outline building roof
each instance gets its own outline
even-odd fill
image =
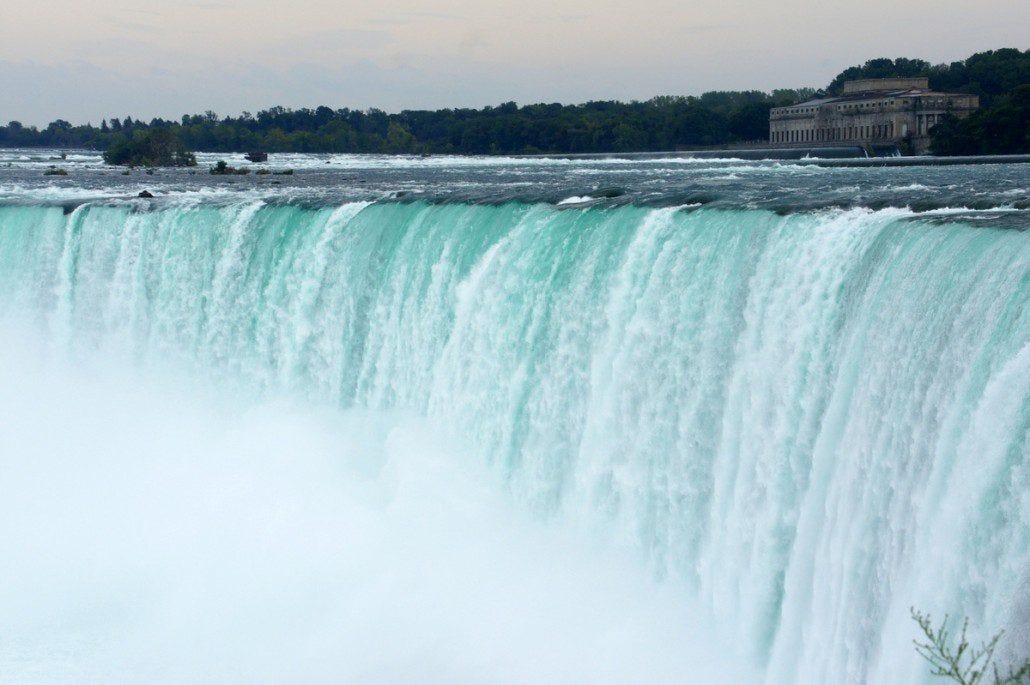
[[[772,108],[774,110],[787,110],[798,108],[818,107],[828,104],[852,102],[876,99],[921,96],[956,97],[970,97],[969,93],[952,93],[932,91],[927,88],[907,87],[907,88],[884,90],[864,90],[837,96],[818,98],[791,105]]]

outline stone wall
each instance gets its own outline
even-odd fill
[[[843,85],[843,94],[847,95],[852,94],[871,91],[886,91],[919,88],[929,90],[929,79],[925,77],[914,77],[912,78],[897,78],[865,79],[846,81]]]

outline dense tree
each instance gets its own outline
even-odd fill
[[[130,138],[122,136],[104,154],[104,161],[109,164],[133,166],[162,167],[172,166],[177,167],[197,165],[194,154],[185,149],[170,127],[155,127],[147,131],[138,130]]]
[[[1030,154],[1030,83],[1016,87],[1007,94],[999,98],[988,108],[982,109],[963,119],[949,116],[932,129],[931,148],[935,155]]]

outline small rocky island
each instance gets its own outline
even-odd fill
[[[142,131],[136,131],[131,139],[123,139],[113,144],[102,156],[106,164],[134,167],[192,167],[197,165],[195,154],[180,143],[176,135],[170,128],[160,127]]]

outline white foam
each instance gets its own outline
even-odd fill
[[[573,528],[536,523],[511,506],[461,455],[461,446],[425,420],[379,413],[343,412],[280,401],[245,402],[189,380],[141,375],[117,360],[93,361],[78,370],[42,352],[40,341],[14,335],[8,325],[0,339],[4,362],[0,367],[0,461],[5,493],[0,502],[0,664],[6,681],[285,682],[713,682],[747,675],[714,661],[715,649],[693,623],[683,593],[649,579],[629,555],[604,548]]]

